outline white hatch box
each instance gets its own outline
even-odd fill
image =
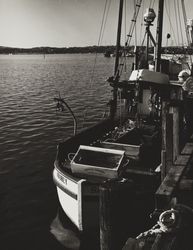
[[[104,178],[110,178],[108,179],[118,178],[126,162],[125,159],[125,151],[121,150],[108,149],[104,148],[88,146],[80,145],[80,146],[77,152],[71,162],[71,169],[74,174],[77,174],[83,176],[93,176]]]

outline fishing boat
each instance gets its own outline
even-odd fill
[[[111,57],[112,51],[110,50],[106,50],[104,54],[104,57]]]
[[[134,57],[134,54],[130,52],[126,54],[126,57]]]
[[[168,165],[176,159],[181,149],[179,142],[183,141],[183,135],[184,123],[180,128],[174,125],[179,119],[178,104],[183,102],[182,86],[177,80],[178,75],[184,68],[189,67],[187,62],[176,65],[172,60],[161,58],[162,42],[163,7],[164,1],[160,0],[158,6],[158,15],[156,39],[154,39],[150,29],[156,17],[155,11],[151,8],[147,9],[144,15],[145,33],[147,44],[145,52],[141,47],[136,47],[133,68],[130,76],[127,80],[120,78],[124,63],[124,59],[118,55],[123,54],[121,50],[121,31],[123,7],[124,0],[120,0],[117,35],[117,40],[114,75],[107,79],[112,89],[112,99],[108,101],[110,113],[109,117],[93,126],[76,134],[76,120],[75,123],[74,136],[59,144],[54,165],[53,178],[56,185],[60,206],[60,213],[68,217],[81,233],[94,230],[99,240],[100,249],[122,249],[127,237],[134,237],[149,227],[149,216],[155,209],[155,194],[168,172]],[[137,1],[126,45],[129,46],[142,1]],[[60,97],[55,99],[58,107],[64,107],[65,101]],[[150,61],[150,40],[154,47],[154,59]],[[121,98],[121,106],[118,105],[118,98]],[[172,120],[172,128],[169,127],[169,120]],[[171,150],[171,140],[173,146]]]

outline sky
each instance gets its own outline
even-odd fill
[[[0,0],[0,46],[4,46],[28,48],[39,46],[63,47],[84,46],[90,46],[97,45],[99,41],[99,36],[104,8],[106,0]],[[107,21],[105,26],[103,38],[101,41],[101,45],[114,45],[116,40],[116,35],[118,10],[119,0],[111,0],[111,4]],[[125,30],[125,34],[128,32],[133,12],[133,0],[127,0],[127,18],[125,18],[125,24],[123,24],[123,30]],[[164,33],[171,32],[171,23],[174,23],[174,31],[176,38],[172,40],[178,40],[176,33],[179,33],[175,26],[176,19],[172,20],[166,20],[166,26],[169,30],[164,30]],[[188,7],[186,8],[188,17],[193,17],[193,9],[192,0],[184,0]],[[168,16],[171,16],[174,11],[174,7],[170,6],[168,9]],[[138,41],[141,33],[141,28],[138,26],[136,33],[138,37]],[[153,0],[146,0],[147,6]],[[169,2],[173,0],[165,0],[165,2]],[[157,0],[155,0],[155,8],[156,4]]]

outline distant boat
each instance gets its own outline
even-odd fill
[[[105,57],[111,57],[112,52],[110,50],[106,50],[108,51],[105,51],[104,56]]]
[[[126,57],[134,57],[134,53],[130,52],[128,52],[127,54],[126,52]]]

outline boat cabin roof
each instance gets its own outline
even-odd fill
[[[166,74],[158,72],[147,70],[149,69],[141,69],[137,70],[133,70],[130,76],[129,81],[130,82],[136,82],[134,81],[141,82],[145,82],[159,84],[169,84],[169,76]]]

